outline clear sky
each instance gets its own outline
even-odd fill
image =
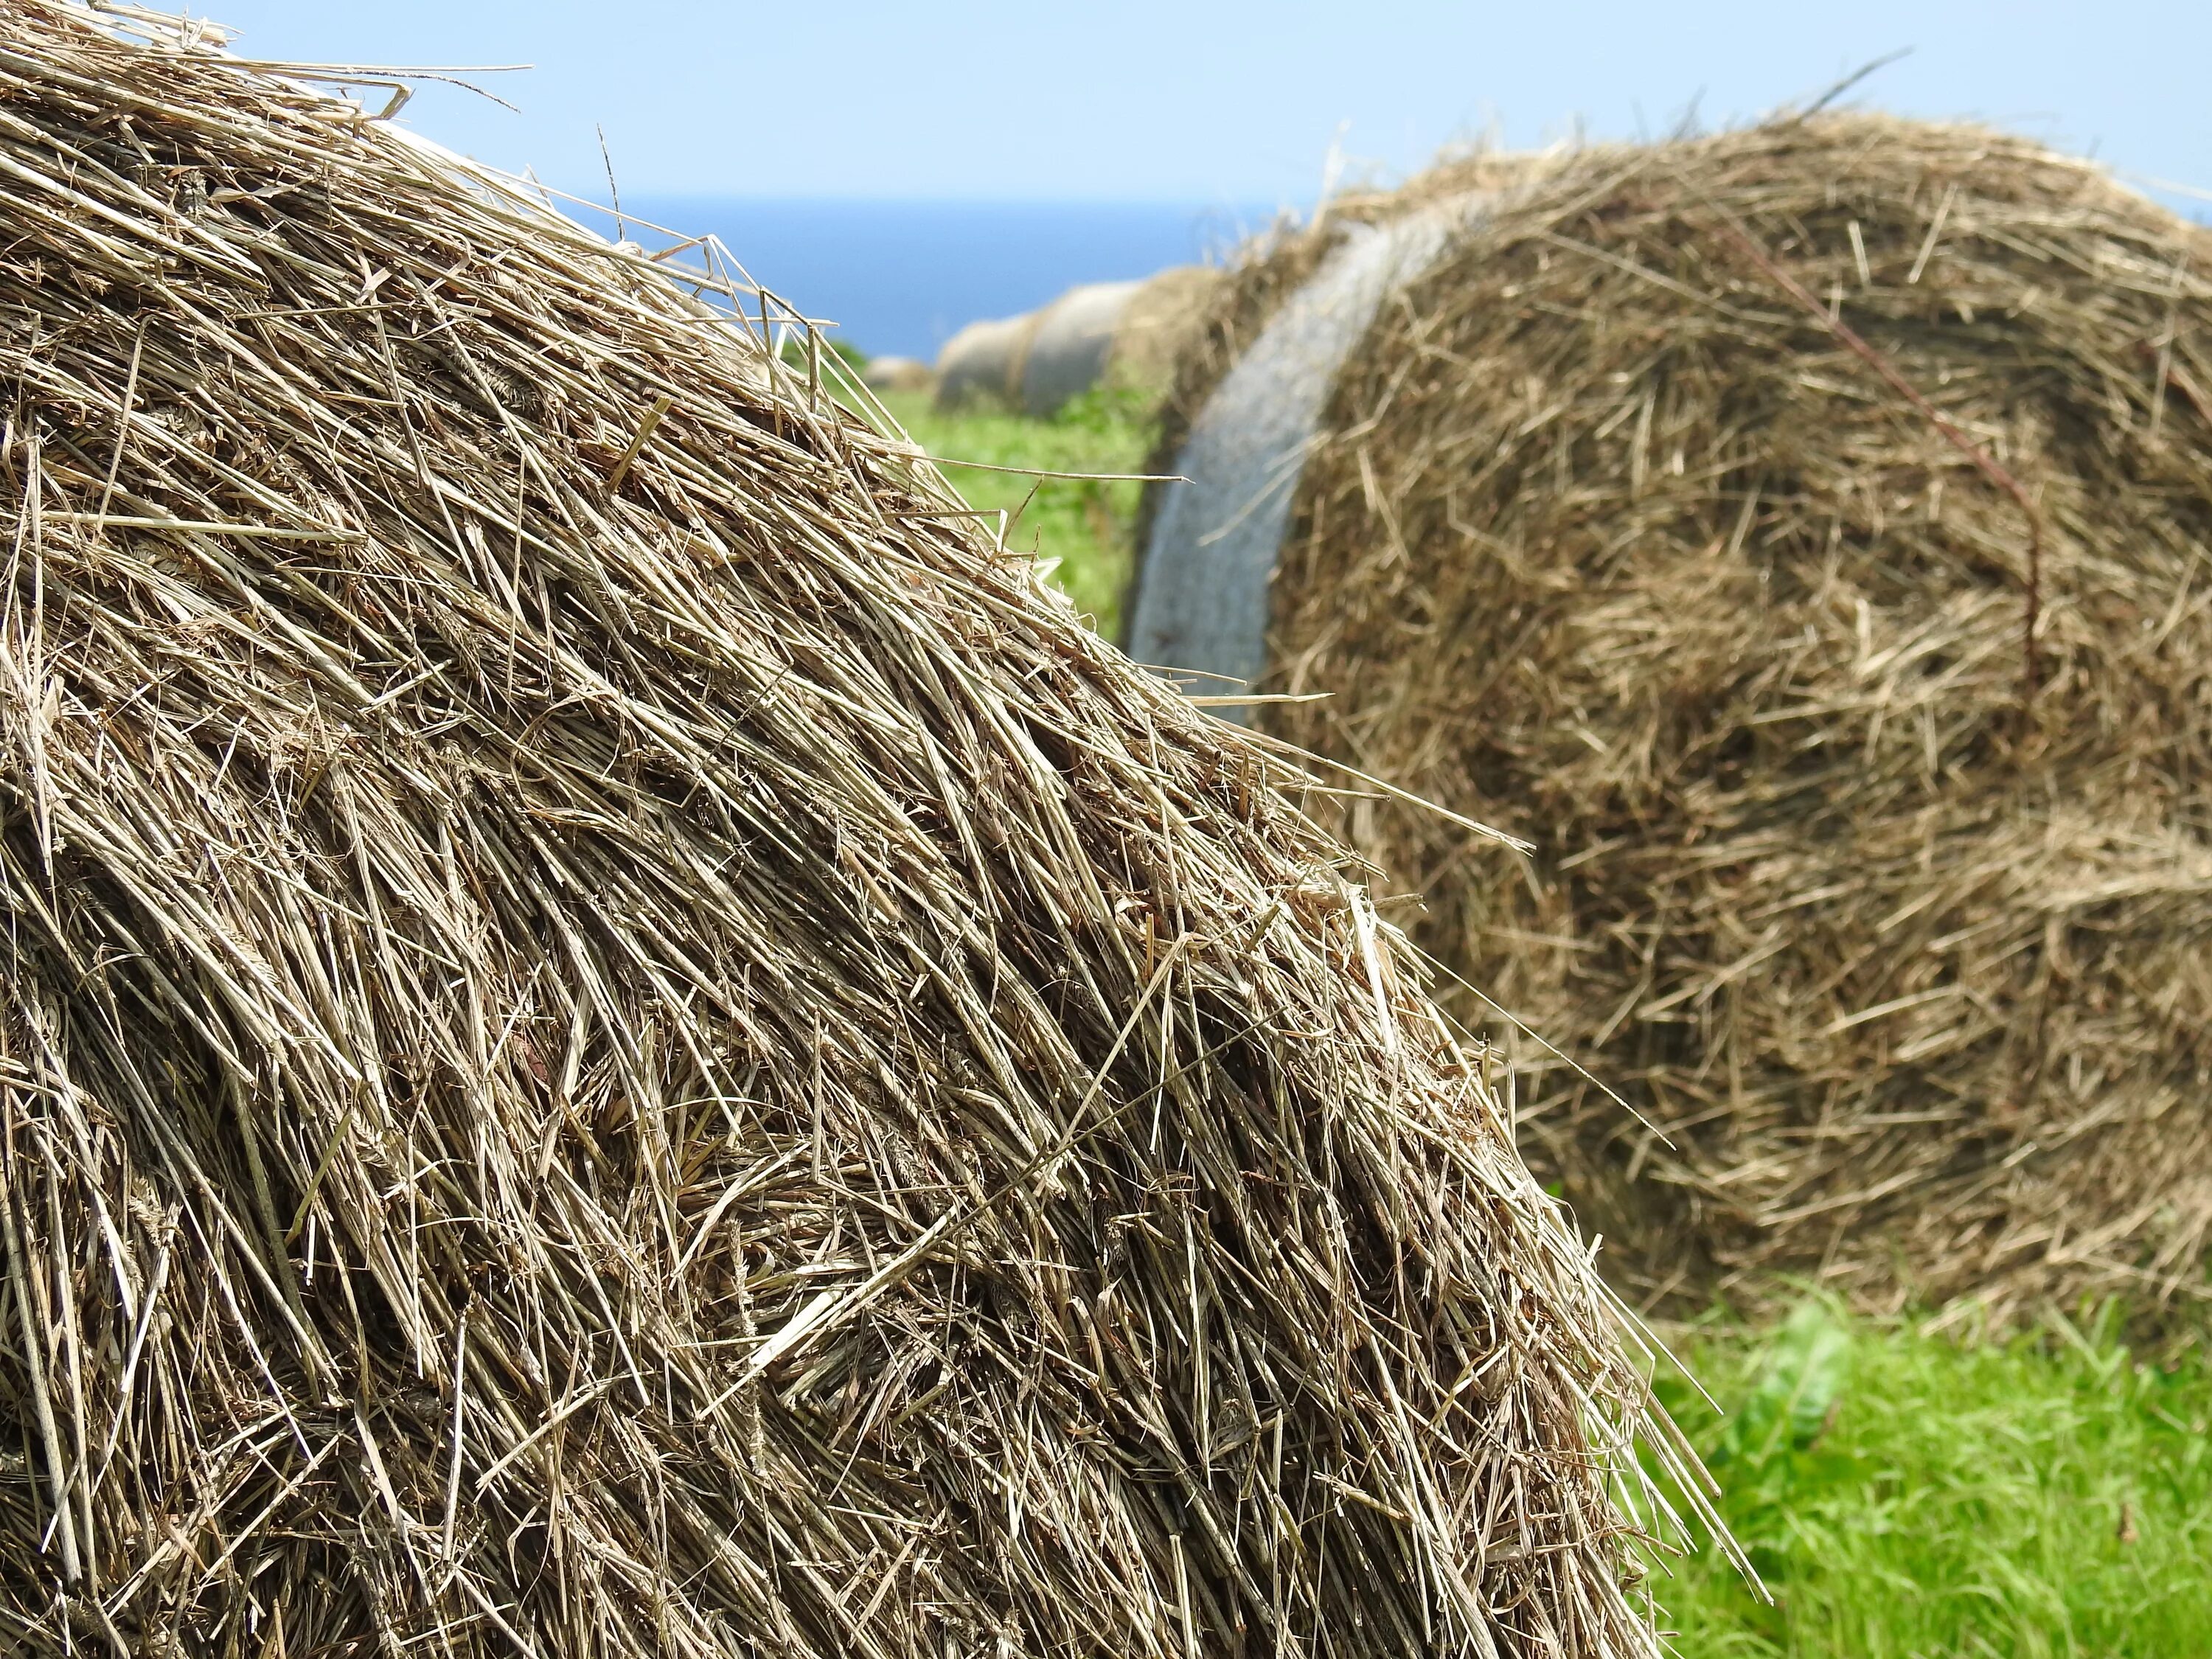
[[[2212,187],[2212,0],[1857,0],[1846,5],[1774,0],[213,0],[212,15],[245,31],[237,47],[256,57],[422,65],[532,63],[530,72],[483,78],[520,113],[440,88],[420,96],[404,119],[449,145],[511,168],[529,163],[556,186],[603,192],[595,126],[604,125],[621,188],[637,194],[1305,203],[1315,195],[1334,143],[1355,170],[1402,175],[1448,141],[1487,131],[1517,147],[1581,131],[1606,137],[1665,132],[1692,106],[1708,126],[1753,117],[1899,47],[1914,51],[1865,85],[1864,101],[1909,113],[1978,117],[2103,159],[2128,172]]]

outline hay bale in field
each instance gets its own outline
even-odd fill
[[[744,1656],[1295,1652],[1655,1655],[1629,1533],[1637,1437],[1659,1428],[1579,1243],[1516,1160],[1498,1102],[1268,757],[1144,677],[982,534],[908,443],[840,412],[830,351],[782,361],[751,332],[717,249],[680,283],[550,214],[526,191],[162,23],[13,0],[0,57],[0,351],[13,391],[0,471],[17,509],[0,611],[0,1620],[13,1652]]]
[[[1070,290],[1042,312],[1021,372],[1022,408],[1033,418],[1049,418],[1075,398],[1103,386],[1146,398],[1164,397],[1171,380],[1174,365],[1187,344],[1221,275],[1218,267],[1173,266],[1139,281],[1085,285]]]
[[[1049,419],[1073,399],[1103,385],[1152,398],[1165,394],[1176,365],[1199,325],[1220,272],[1206,266],[1172,267],[1146,279],[1078,285],[1041,309],[1016,317],[969,325],[948,343],[939,360],[939,407],[948,410],[979,400],[1002,403],[1033,418]]]
[[[935,404],[941,410],[951,410],[980,404],[1008,406],[1018,404],[1024,368],[1040,313],[1028,313],[1012,318],[975,321],[957,331],[941,349],[935,365],[936,386]]]
[[[1498,198],[1392,298],[1333,374],[1316,430],[1273,457],[1282,501],[1210,472],[1209,423],[1333,240],[1305,236],[1240,274],[1183,373],[1162,470],[1191,476],[1153,500],[1131,648],[1141,658],[1244,676],[1246,663],[1168,650],[1166,585],[1201,591],[1239,548],[1238,515],[1277,515],[1262,688],[1332,698],[1263,708],[1264,726],[1536,842],[1526,878],[1434,817],[1376,801],[1350,810],[1354,844],[1427,900],[1414,939],[1625,1095],[1650,1127],[1623,1123],[1583,1073],[1523,1041],[1522,1140],[1644,1292],[1759,1294],[1778,1272],[1814,1276],[1875,1305],[2119,1292],[2153,1307],[2201,1299],[2212,1209],[2212,615],[2196,599],[2212,541],[2212,251],[2201,233],[2083,164],[1989,131],[1838,115],[1687,142],[1553,158]],[[1466,185],[1447,167],[1414,192],[1427,202]]]
[[[1019,404],[1023,412],[1035,418],[1048,418],[1072,399],[1103,382],[1120,317],[1141,286],[1140,283],[1129,281],[1079,285],[1037,312],[1019,377]]]
[[[931,390],[936,376],[929,365],[917,359],[896,356],[884,356],[868,358],[861,376],[865,385],[874,391],[914,392]]]
[[[1156,401],[1165,398],[1176,369],[1206,316],[1208,306],[1225,272],[1218,265],[1193,264],[1166,268],[1144,281],[1129,298],[1115,319],[1113,341],[1102,378],[1103,385]]]

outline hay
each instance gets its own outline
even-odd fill
[[[51,0],[9,0],[0,67],[0,356],[11,381],[0,469],[17,507],[0,617],[0,875],[9,953],[0,987],[0,1622],[12,1651],[366,1655],[1654,1654],[1630,1538],[1637,1435],[1658,1426],[1579,1244],[1516,1159],[1498,1103],[1271,763],[1097,643],[898,439],[838,411],[836,358],[801,331],[795,371],[745,322],[539,207],[527,192],[148,16],[137,40]],[[714,250],[680,282],[752,301]]]
[[[937,360],[937,408],[945,411],[978,405],[1011,410],[1036,419],[1050,419],[1073,399],[1102,386],[1143,404],[1157,404],[1166,396],[1182,355],[1200,328],[1222,273],[1212,266],[1175,266],[1146,278],[1077,285],[1034,312],[969,324],[949,340]]]
[[[1070,400],[1103,382],[1120,319],[1143,285],[1135,280],[1084,284],[1071,289],[1035,313],[1035,324],[1019,369],[1017,406],[1033,418],[1049,418]]]
[[[936,377],[929,363],[900,356],[884,356],[868,358],[861,376],[864,384],[872,391],[904,392],[932,391]]]
[[[1117,392],[1156,406],[1168,394],[1176,368],[1206,314],[1208,304],[1225,274],[1218,264],[1190,264],[1164,268],[1145,280],[1119,314],[1102,382]]]
[[[1536,842],[1527,876],[1435,817],[1365,802],[1349,814],[1354,843],[1427,900],[1414,938],[1625,1095],[1654,1127],[1626,1126],[1586,1078],[1534,1042],[1520,1043],[1523,1145],[1644,1294],[1763,1296],[1780,1273],[1808,1275],[1875,1306],[2120,1293],[2154,1312],[2201,1298],[2212,1201],[2212,847],[2206,844],[2212,637],[2202,563],[2212,543],[2212,254],[2201,234],[2081,164],[1988,131],[1846,115],[1559,161],[1525,183],[1389,309],[1346,369],[1303,476],[1273,592],[1270,690],[1337,694],[1328,703],[1270,706],[1271,728]],[[1250,272],[1241,337],[1218,319],[1212,356],[1186,366],[1185,416],[1296,277]]]
[[[975,406],[1005,408],[1018,405],[1027,356],[1042,313],[1032,312],[1006,319],[978,320],[964,326],[946,342],[935,362],[935,407],[945,412]]]
[[[1373,229],[1387,229],[1395,221],[1449,203],[1468,203],[1526,182],[1559,161],[1561,152],[1504,152],[1479,145],[1394,190],[1360,185],[1325,198],[1307,222],[1287,214],[1237,248],[1218,278],[1193,296],[1192,311],[1175,340],[1176,356],[1157,378],[1165,390],[1159,410],[1160,435],[1149,471],[1165,476],[1218,384],[1249,352],[1283,307],[1308,285],[1330,258]],[[1146,512],[1158,508],[1160,492],[1146,492]],[[1141,523],[1137,547],[1146,546]]]

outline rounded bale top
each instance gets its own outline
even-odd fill
[[[1638,1567],[1638,1436],[1674,1457],[1580,1243],[1516,1158],[1501,1104],[1334,847],[1295,811],[1285,768],[1143,676],[988,538],[907,441],[842,412],[834,353],[769,349],[716,253],[682,280],[556,217],[527,192],[276,71],[226,58],[198,25],[15,0],[0,52],[0,352],[11,386],[0,459],[15,514],[1,605],[0,1408],[0,1608],[26,1651],[940,1656],[948,1652],[1656,1654]]]

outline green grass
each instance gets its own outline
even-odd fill
[[[1660,1391],[1723,1486],[1723,1513],[1776,1599],[1767,1605],[1713,1552],[1674,1563],[1656,1592],[1684,1659],[2169,1659],[2212,1655],[2212,1369],[2202,1346],[2165,1365],[2130,1353],[2108,1322],[2085,1328],[2054,1317],[2043,1330],[1999,1342],[1931,1333],[1915,1324],[1850,1322],[1814,1301],[1770,1330],[1716,1319],[1685,1334],[1678,1351],[1722,1409],[1678,1377]],[[947,476],[975,507],[1020,511],[1007,542],[1057,563],[1055,579],[1104,632],[1114,632],[1138,485],[1035,480],[946,465]],[[934,455],[1066,471],[1139,471],[1151,447],[1152,429],[1130,407],[1091,399],[1049,423],[989,414],[939,416],[913,395],[890,399],[893,412]]]
[[[1128,568],[1128,546],[1142,486],[1133,483],[1045,479],[954,465],[957,460],[1083,474],[1141,472],[1152,446],[1153,428],[1141,405],[1099,392],[1078,400],[1050,422],[989,413],[937,414],[924,393],[891,393],[883,400],[912,437],[940,460],[947,477],[973,507],[1008,512],[1007,547],[1038,555],[1054,581],[1108,638],[1118,633],[1120,599]]]
[[[1661,1391],[1723,1487],[1723,1512],[1776,1600],[1767,1607],[1717,1558],[1678,1563],[1657,1591],[1685,1655],[1920,1659],[1922,1656],[2092,1656],[2148,1659],[2212,1654],[2212,1370],[2201,1347],[2161,1366],[2133,1354],[2104,1323],[2084,1329],[2056,1317],[2043,1331],[2003,1341],[1961,1340],[1905,1323],[1853,1323],[1811,1302],[1772,1331],[1711,1324],[1683,1343],[1680,1356],[1727,1413],[1723,1416],[1680,1381]]]

